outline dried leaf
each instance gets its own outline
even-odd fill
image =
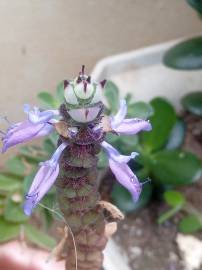
[[[68,124],[64,121],[59,121],[59,122],[54,124],[54,126],[59,135],[64,136],[62,137],[67,138],[71,137],[69,135],[68,128],[69,128]]]
[[[117,230],[117,223],[115,222],[111,222],[107,224],[106,223],[105,230],[105,236],[108,238],[112,236]]]
[[[104,132],[112,132],[113,131],[110,124],[110,120],[108,116],[104,116],[101,121],[101,124],[100,124]]]
[[[63,235],[61,240],[57,245],[51,252],[51,253],[48,258],[47,261],[47,262],[51,260],[54,256],[56,259],[56,261],[59,261],[64,259],[63,254],[64,249],[66,241],[68,238],[68,229],[65,225],[63,232]]]
[[[104,209],[108,211],[111,214],[112,218],[120,220],[123,220],[124,218],[124,214],[114,205],[108,202],[104,201],[100,201],[98,204]]]

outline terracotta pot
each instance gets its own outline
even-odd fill
[[[64,262],[55,262],[53,257],[48,263],[47,260],[49,253],[41,250],[22,246],[19,242],[15,241],[16,242],[10,242],[0,246],[0,270],[51,270],[55,269],[59,270],[63,270],[65,269],[64,264]]]

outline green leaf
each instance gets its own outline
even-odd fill
[[[19,189],[21,186],[21,184],[18,179],[12,178],[14,177],[3,175],[5,174],[0,174],[0,192],[12,192]]]
[[[17,156],[16,156],[12,158],[8,160],[7,160],[6,164],[6,168],[13,173],[17,175],[23,175],[25,171],[25,166],[22,160]]]
[[[184,121],[182,119],[178,118],[177,121],[174,126],[171,132],[166,145],[165,148],[168,149],[174,149],[178,148],[183,144],[185,135],[185,130],[186,130]]]
[[[187,0],[188,4],[194,8],[197,12],[202,13],[202,0]]]
[[[158,220],[158,224],[162,224],[163,223],[174,216],[176,214],[181,210],[181,206],[177,206],[175,207],[170,209],[159,216]]]
[[[125,98],[127,105],[129,105],[131,101],[132,97],[132,94],[131,93],[127,93],[125,97]]]
[[[106,168],[108,165],[108,159],[104,151],[102,150],[98,155],[98,162],[97,167],[100,169]]]
[[[44,248],[50,250],[54,248],[56,244],[56,243],[55,239],[47,235],[43,232],[40,231],[32,226],[28,224],[26,224],[25,227],[25,235],[29,241],[33,243],[42,248]]]
[[[153,109],[151,105],[144,102],[135,102],[137,103],[133,103],[128,106],[128,110],[127,114],[129,118],[135,118],[148,119],[153,113]]]
[[[46,92],[42,92],[38,94],[38,97],[40,101],[42,104],[43,105],[47,108],[56,108],[58,107],[58,103],[53,97],[50,93]]]
[[[170,150],[165,150],[155,154],[151,157],[150,164],[153,177],[158,181],[163,184],[177,185],[181,185],[190,184],[196,181],[201,177],[202,173],[202,164],[200,160],[194,155],[190,153],[176,150],[168,151]]]
[[[116,183],[113,188],[112,195],[112,197],[113,201],[118,208],[122,211],[126,213],[129,213],[141,208],[143,208],[150,200],[152,193],[152,185],[148,184],[147,184],[143,186],[143,190],[138,201],[138,202],[135,203],[133,200],[131,195],[128,190],[127,190],[122,186],[120,184]]]
[[[33,151],[32,147],[28,146],[24,146],[22,147],[21,147],[19,151],[20,155],[21,156],[25,158],[28,162],[33,164],[34,162],[36,165],[40,162],[44,160],[44,157],[42,155],[38,156],[40,155],[36,155],[36,151]]]
[[[64,81],[63,81],[59,83],[56,90],[56,96],[59,104],[65,103],[64,102]]]
[[[7,202],[6,206],[4,210],[4,217],[6,221],[17,223],[21,223],[27,221],[28,219],[28,218],[23,212],[23,210],[21,204],[13,202],[10,197]]]
[[[36,173],[35,169],[34,171],[31,172],[28,176],[24,177],[23,186],[23,190],[25,194],[27,193],[30,187]]]
[[[111,112],[112,113],[116,113],[118,111],[119,105],[119,91],[117,86],[111,81],[107,81],[107,83],[105,87],[104,93],[108,102]]]
[[[179,230],[183,233],[193,233],[201,229],[202,227],[202,225],[200,221],[196,215],[189,215],[185,217],[180,221],[179,226]]]
[[[182,99],[182,104],[185,110],[186,110],[196,115],[201,116],[202,116],[202,93],[201,91],[199,92],[195,92],[185,95]]]
[[[154,113],[150,119],[152,126],[152,131],[141,134],[141,138],[142,144],[147,151],[154,151],[159,149],[163,147],[166,143],[173,127],[176,121],[176,115],[175,111],[173,107],[169,102],[164,99],[159,97],[159,98],[152,99],[151,104],[154,110]]]
[[[11,240],[17,238],[20,232],[20,225],[18,224],[13,224],[4,220],[1,217],[0,222],[0,243],[6,242]]]
[[[167,51],[164,57],[163,61],[166,66],[176,69],[185,70],[190,70],[201,69],[202,67],[202,37],[196,37],[191,39],[181,42],[173,47]]]
[[[59,138],[58,133],[54,131],[54,132],[51,133],[48,137],[51,141],[54,146],[56,147],[57,146],[58,138]]]
[[[186,200],[183,194],[179,192],[171,190],[164,192],[164,198],[167,204],[171,206],[171,207],[182,206],[184,205]]]
[[[55,150],[55,146],[51,140],[51,139],[48,138],[44,140],[43,143],[43,147],[45,151],[49,154],[52,154]]]
[[[121,153],[126,155],[130,155],[132,151],[135,151],[135,147],[137,146],[138,142],[138,136],[129,136],[126,135],[118,137],[116,142],[114,143],[113,144],[114,147],[118,149]]]

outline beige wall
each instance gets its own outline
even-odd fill
[[[11,120],[16,121],[23,117],[22,104],[28,102],[32,104],[36,103],[36,94],[41,90],[49,90],[53,92],[57,82],[67,77],[74,76],[80,68],[81,64],[85,63],[89,72],[98,60],[106,56],[141,47],[196,33],[202,30],[202,25],[195,13],[187,4],[185,0],[79,0],[0,0],[0,90],[1,94],[0,107],[0,114],[9,116]]]

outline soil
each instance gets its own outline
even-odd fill
[[[114,237],[114,239],[117,243],[128,256],[131,270],[179,270],[184,269],[182,261],[176,242],[176,237],[178,232],[177,225],[180,218],[183,213],[176,215],[173,219],[166,222],[162,225],[157,225],[157,217],[168,208],[162,201],[154,201],[144,209],[142,209],[132,214],[128,214],[123,222],[119,222],[118,230]],[[183,117],[187,126],[187,130],[183,148],[195,154],[202,159],[202,121],[201,117],[197,117],[187,113],[185,113]],[[188,201],[202,213],[202,182],[200,181],[192,185],[180,188],[184,193]],[[102,185],[101,192],[103,195],[103,199],[111,199],[105,195],[110,193],[112,186],[112,182],[111,177],[107,177],[107,182],[104,181],[105,185]],[[199,232],[193,235],[202,240],[202,232]]]

